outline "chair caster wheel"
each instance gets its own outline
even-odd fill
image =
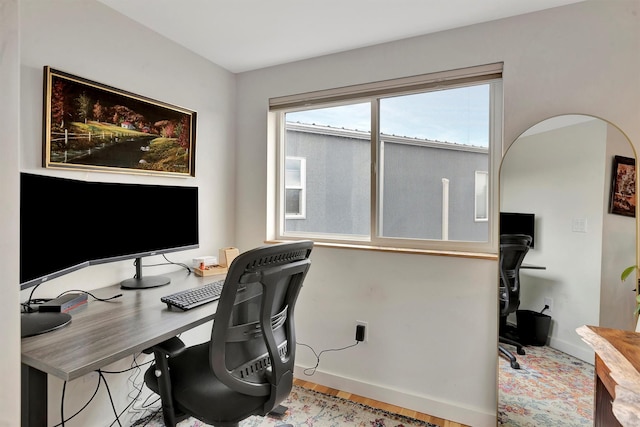
[[[520,369],[520,365],[515,361],[513,361],[510,363],[512,368],[515,369]]]
[[[524,349],[522,348],[518,348],[517,350],[517,354],[522,355],[526,355],[526,353]]]

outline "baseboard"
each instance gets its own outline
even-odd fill
[[[563,352],[579,359],[585,362],[590,364],[594,364],[595,360],[595,352],[585,344],[584,347],[580,346],[561,340],[551,337],[548,344],[550,347]]]
[[[497,423],[496,413],[483,412],[479,410],[457,405],[451,402],[442,401],[432,396],[416,395],[385,387],[331,374],[318,370],[311,376],[306,375],[303,371],[306,367],[296,365],[294,376],[297,378],[365,397],[416,411],[459,423],[476,427],[495,427]]]

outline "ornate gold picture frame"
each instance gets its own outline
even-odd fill
[[[621,156],[614,156],[612,172],[612,179],[609,212],[614,214],[635,217],[636,213],[636,195],[635,191],[636,187],[636,174],[635,159]]]
[[[44,66],[43,158],[43,166],[49,168],[59,168],[176,176],[195,176],[195,152],[196,112],[121,90]]]

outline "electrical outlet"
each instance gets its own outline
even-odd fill
[[[553,300],[554,299],[545,297],[544,300],[544,305],[547,306],[548,306],[548,309],[544,312],[552,312],[553,310]]]
[[[368,323],[364,321],[361,321],[357,320],[356,323],[356,339],[357,341],[366,342],[368,341]],[[364,330],[360,331],[360,329],[361,328]],[[363,339],[358,339],[358,338],[362,338]]]

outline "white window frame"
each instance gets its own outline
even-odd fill
[[[285,219],[306,219],[306,158],[291,156],[285,156],[285,169],[287,160],[294,160],[300,162],[300,186],[287,185],[286,180],[284,186],[285,193],[284,197],[285,207]],[[295,214],[286,213],[286,190],[300,190],[299,207],[299,213]]]
[[[497,228],[497,215],[498,209],[497,190],[498,174],[502,151],[502,116],[503,112],[502,63],[487,65],[378,82],[281,97],[270,99],[269,126],[269,139],[275,152],[269,167],[273,174],[274,191],[269,191],[273,201],[271,210],[266,214],[271,220],[266,239],[274,240],[312,239],[317,242],[334,243],[338,245],[348,244],[357,247],[387,249],[391,248],[459,252],[496,254],[498,245],[494,235]],[[378,169],[380,144],[378,137],[377,102],[372,102],[371,133],[371,232],[369,237],[334,235],[322,235],[318,233],[285,232],[284,195],[284,164],[285,112],[348,104],[376,99],[382,96],[401,95],[475,84],[491,84],[490,104],[488,186],[488,231],[487,242],[390,238],[378,236],[379,222],[379,182]]]

